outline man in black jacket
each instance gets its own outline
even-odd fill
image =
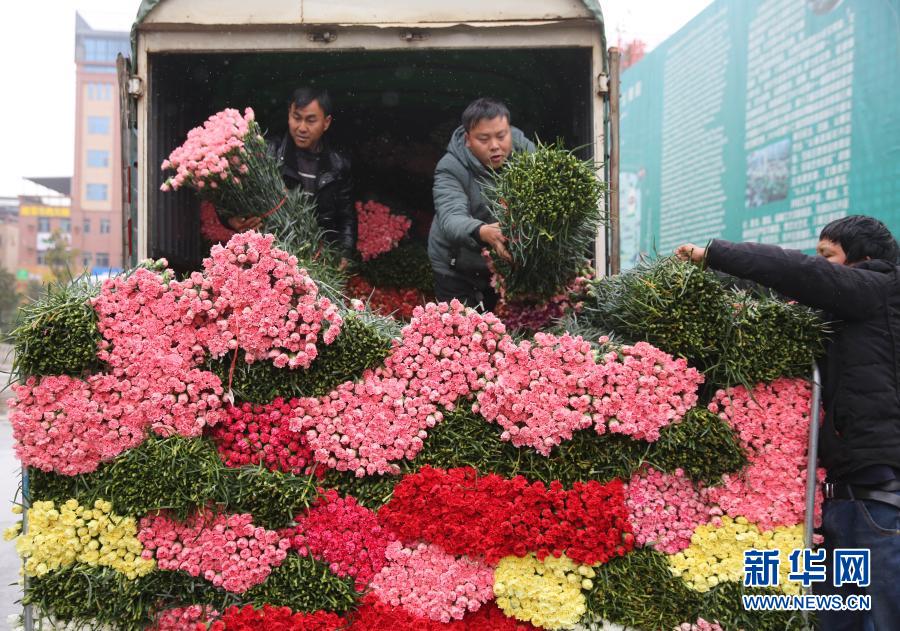
[[[357,235],[357,218],[352,198],[352,180],[349,160],[340,153],[329,147],[324,137],[332,121],[332,103],[326,90],[303,87],[294,91],[288,105],[288,132],[282,137],[268,140],[269,152],[278,159],[286,186],[290,189],[300,187],[315,198],[319,225],[326,231],[326,237],[342,254],[344,266],[355,250]],[[261,218],[253,217],[244,219],[233,218],[229,220],[230,227],[240,232],[260,226]]]
[[[866,216],[851,216],[831,222],[821,231],[817,258],[770,245],[713,240],[706,249],[689,243],[678,247],[675,253],[682,260],[706,261],[709,267],[771,288],[810,307],[823,310],[836,323],[822,364],[824,419],[817,456],[828,473],[824,493],[823,522],[828,578],[816,591],[825,594],[869,594],[872,599],[872,611],[819,611],[821,630],[900,630],[900,269],[897,265],[899,252],[896,240],[882,222]],[[870,586],[834,585],[833,551],[844,548],[871,549]]]

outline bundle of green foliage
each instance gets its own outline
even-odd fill
[[[646,341],[674,355],[683,357],[706,374],[707,382],[720,386],[749,385],[783,376],[808,375],[813,358],[822,352],[827,328],[812,310],[758,293],[728,289],[716,275],[695,265],[663,257],[616,276],[600,278],[590,282],[579,320],[592,330],[612,330],[627,342]]]
[[[694,621],[701,617],[708,621],[718,621],[724,629],[742,629],[758,631],[805,631],[808,627],[799,612],[759,611],[745,611],[740,596],[745,593],[767,593],[762,590],[745,588],[736,583],[726,582],[705,593],[699,593],[688,588],[681,579],[672,575],[666,555],[647,549],[637,549],[627,555],[613,559],[597,568],[592,588],[587,595],[588,611],[592,618],[612,620],[634,629],[673,629],[685,621]]]
[[[83,505],[92,505],[96,499],[111,501],[115,514],[139,518],[165,508],[181,521],[199,507],[218,506],[232,513],[253,513],[255,524],[269,528],[287,527],[296,515],[311,504],[317,495],[315,482],[307,477],[276,472],[260,467],[227,468],[208,439],[189,439],[178,436],[166,438],[149,437],[143,444],[102,465],[93,473],[68,476],[31,469],[29,477],[29,497],[30,501],[47,500],[62,503],[73,497]]]
[[[421,244],[411,241],[404,241],[397,247],[370,260],[359,264],[359,273],[363,278],[376,287],[404,288],[413,288],[430,295],[433,290],[433,278],[431,264],[425,247]]]
[[[95,629],[103,625],[122,631],[142,631],[150,626],[162,608],[203,604],[220,612],[233,605],[241,606],[249,604],[259,609],[265,604],[290,607],[293,611],[310,612],[325,610],[343,613],[354,607],[358,596],[353,587],[352,579],[337,577],[325,563],[311,557],[290,553],[281,565],[262,583],[241,594],[227,592],[198,577],[191,577],[188,573],[157,570],[132,581],[113,569],[78,563],[31,580],[23,603],[34,605],[39,612],[51,612],[57,620],[84,625],[84,629]]]
[[[97,317],[89,301],[99,294],[100,286],[85,275],[70,281],[53,283],[47,287],[47,292],[37,300],[20,308],[18,325],[10,333],[15,352],[13,371],[23,378],[34,375],[69,375],[79,377],[98,369],[97,350],[101,337],[97,324]]]
[[[512,259],[509,263],[492,252],[493,265],[501,278],[505,296],[511,300],[543,300],[558,294],[585,270],[602,216],[601,202],[607,186],[597,177],[595,164],[582,160],[556,142],[550,145],[539,144],[536,151],[514,153],[493,182],[485,188],[495,217],[502,227]]]
[[[366,369],[380,365],[390,350],[393,333],[400,329],[392,320],[367,312],[345,312],[341,334],[330,345],[318,344],[319,354],[310,367],[304,370],[278,369],[269,361],[259,361],[248,365],[243,358],[243,353],[239,351],[236,362],[232,353],[208,362],[208,369],[218,375],[224,384],[228,383],[233,361],[236,367],[230,380],[236,399],[258,403],[267,403],[278,397],[286,399],[307,396],[323,396],[344,381],[355,379]]]

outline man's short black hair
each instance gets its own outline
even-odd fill
[[[846,263],[858,263],[868,258],[886,260],[892,263],[897,263],[900,256],[900,248],[891,232],[884,223],[872,217],[861,215],[853,215],[832,221],[823,228],[819,238],[827,240],[840,245],[846,256]]]
[[[322,88],[308,87],[304,86],[297,89],[293,92],[288,105],[292,105],[298,108],[304,108],[312,102],[317,100],[326,117],[332,114],[332,102],[327,90]]]
[[[489,120],[501,117],[511,120],[509,109],[503,102],[492,98],[482,97],[472,102],[467,106],[462,115],[462,127],[468,132],[480,121],[485,119]]]

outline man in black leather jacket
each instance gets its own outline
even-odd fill
[[[706,249],[689,243],[676,248],[677,257],[699,263],[705,259],[709,267],[771,288],[810,307],[824,310],[835,324],[822,366],[824,419],[817,455],[828,476],[824,489],[823,522],[828,578],[816,587],[816,594],[870,594],[872,611],[820,611],[818,615],[821,630],[891,630],[900,628],[900,269],[897,265],[900,249],[887,227],[874,218],[856,215],[835,220],[823,228],[815,257],[769,245],[713,240]],[[870,549],[870,585],[850,585],[834,586],[834,550],[843,548]]]
[[[326,231],[326,237],[341,253],[344,265],[355,251],[357,235],[357,218],[352,197],[352,183],[350,162],[346,157],[329,146],[324,136],[332,121],[332,102],[326,90],[302,87],[294,91],[288,105],[288,132],[281,137],[268,140],[270,154],[278,159],[285,184],[290,189],[300,187],[315,198],[319,225]],[[256,228],[262,220],[255,217],[244,219],[230,219],[229,226],[239,231]]]

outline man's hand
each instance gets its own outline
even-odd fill
[[[706,253],[706,249],[695,245],[691,243],[687,243],[679,246],[676,248],[674,253],[677,258],[684,261],[690,261],[698,264],[704,260]]]
[[[512,261],[512,258],[505,246],[506,238],[502,233],[498,223],[484,224],[480,226],[478,234],[481,241],[487,244],[502,258],[507,261]]]
[[[256,229],[262,225],[262,218],[257,216],[252,217],[243,218],[237,217],[232,217],[227,220],[228,226],[237,232],[242,232]]]

